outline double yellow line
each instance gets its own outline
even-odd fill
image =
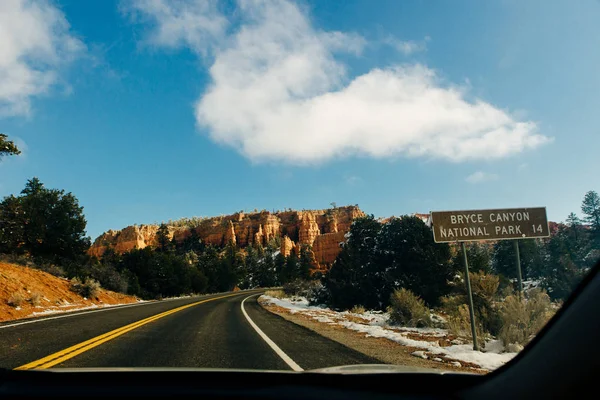
[[[47,369],[64,362],[76,356],[137,328],[167,316],[188,308],[204,303],[224,298],[242,294],[241,292],[227,295],[211,298],[175,308],[170,310],[141,320],[114,330],[93,338],[60,351],[43,358],[15,368],[17,370],[42,369]]]

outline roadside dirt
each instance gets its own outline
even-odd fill
[[[95,298],[86,299],[69,290],[69,281],[63,278],[59,278],[42,271],[9,263],[0,262],[0,322],[59,312],[69,311],[87,307],[134,303],[139,300],[134,297],[101,289]],[[10,301],[14,305],[9,305]]]
[[[338,325],[320,322],[300,313],[292,314],[285,308],[259,301],[262,307],[271,312],[278,315],[291,322],[309,329],[321,335],[387,364],[410,366],[443,370],[447,371],[464,372],[483,374],[487,372],[467,363],[461,362],[461,368],[450,363],[456,360],[451,360],[424,352],[431,358],[438,358],[442,361],[435,361],[411,355],[416,351],[420,351],[424,349],[406,346],[384,338],[367,337],[364,333],[357,332]]]

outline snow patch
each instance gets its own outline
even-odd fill
[[[352,313],[348,311],[338,312],[325,307],[317,306],[311,306],[306,298],[301,297],[293,299],[286,298],[280,299],[264,295],[260,297],[261,302],[272,304],[285,309],[292,314],[300,313],[320,322],[338,325],[357,332],[364,333],[366,337],[384,338],[403,345],[422,349],[411,353],[415,356],[423,358],[430,358],[427,354],[434,355],[434,359],[443,361],[441,357],[451,360],[458,365],[462,362],[476,365],[483,369],[493,370],[501,366],[514,357],[518,353],[512,348],[506,349],[500,340],[491,340],[485,343],[484,351],[474,351],[471,344],[459,339],[452,340],[449,346],[440,346],[440,340],[448,337],[448,330],[439,328],[418,328],[395,326],[388,323],[388,314],[380,311],[367,311],[363,313]],[[418,340],[414,336],[423,338],[425,340]],[[444,320],[442,316],[437,316],[439,320]]]

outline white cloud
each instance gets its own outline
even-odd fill
[[[427,43],[430,39],[429,35],[419,42],[410,40],[406,41],[402,40],[390,35],[384,39],[384,43],[394,48],[399,52],[407,56],[417,52],[422,52],[427,50]]]
[[[121,2],[121,10],[131,17],[133,21],[149,23],[153,27],[151,36],[147,40],[147,44],[176,48],[187,47],[202,55],[206,55],[209,49],[213,46],[215,41],[220,41],[225,35],[225,31],[228,26],[228,20],[219,12],[217,0],[193,0],[189,1],[173,0],[133,0]]]
[[[364,155],[377,158],[402,156],[441,159],[458,162],[467,160],[498,159],[539,146],[551,140],[538,133],[535,122],[516,120],[510,113],[482,100],[466,100],[467,89],[445,83],[432,68],[419,64],[405,64],[373,69],[362,75],[350,78],[345,65],[336,59],[337,52],[359,53],[365,43],[364,39],[354,34],[322,31],[313,27],[307,17],[295,4],[288,1],[242,0],[238,2],[239,27],[222,40],[212,40],[204,31],[203,19],[175,18],[180,24],[189,24],[188,28],[172,29],[170,39],[152,42],[169,47],[179,47],[183,43],[204,54],[208,45],[213,47],[214,59],[209,71],[211,82],[196,104],[195,111],[198,126],[206,129],[213,141],[233,147],[249,159],[256,161],[277,161],[293,164],[310,164],[353,155]],[[173,24],[175,11],[156,11],[156,7],[137,7],[138,11],[155,22],[150,38],[160,37],[162,31]],[[202,14],[205,7],[196,2],[187,2],[183,8],[191,15]],[[170,7],[171,3],[156,1],[162,7]],[[217,9],[212,7],[209,16]],[[191,36],[202,42],[192,41]]]
[[[0,116],[26,115],[30,113],[32,98],[47,93],[53,85],[57,83],[60,67],[65,65],[85,49],[84,43],[70,34],[70,27],[62,12],[46,0],[33,1],[21,0],[1,0],[0,5]]]
[[[478,171],[470,175],[465,179],[468,183],[475,184],[481,183],[498,180],[499,176],[496,174],[487,173],[482,171]]]

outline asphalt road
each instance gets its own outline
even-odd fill
[[[11,369],[24,366],[45,368],[120,367],[173,367],[290,370],[294,365],[305,370],[351,364],[373,364],[377,361],[266,311],[256,301],[259,291],[224,294],[155,302],[104,310],[100,312],[84,312],[64,318],[42,319],[19,325],[19,321],[0,324],[0,367]],[[244,299],[244,310],[253,323],[263,334],[258,333],[245,316],[241,306]]]

